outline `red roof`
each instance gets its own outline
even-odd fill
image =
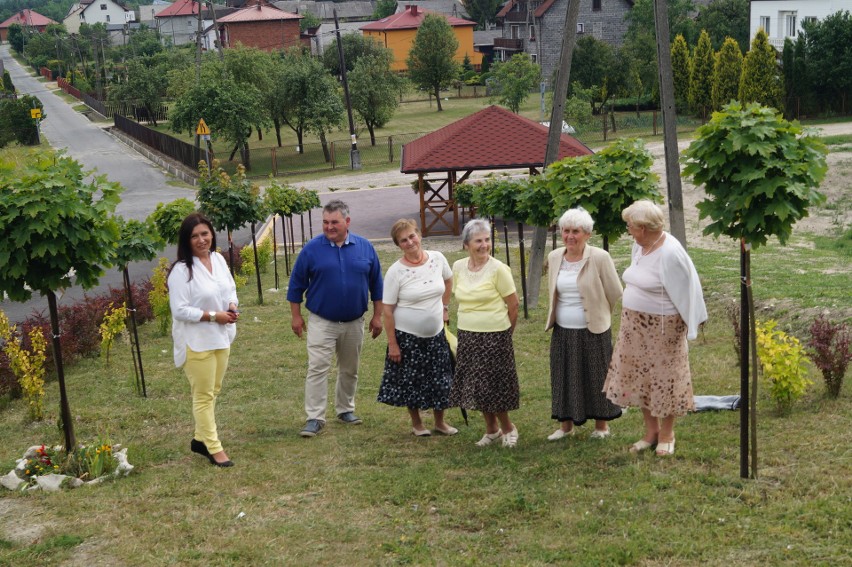
[[[0,24],[0,28],[7,28],[13,24],[18,24],[23,26],[42,27],[52,24],[57,24],[57,22],[49,18],[29,9],[25,9],[18,12]]]
[[[294,20],[302,19],[304,17],[297,14],[289,13],[272,6],[259,4],[244,8],[218,19],[218,23],[237,23],[263,21],[271,21]]]
[[[198,7],[199,3],[192,0],[177,0],[176,2],[159,12],[155,14],[155,18],[189,16],[198,14]]]
[[[493,105],[403,146],[401,173],[412,173],[442,171],[527,168],[544,166],[549,128],[497,106]],[[592,150],[571,136],[562,133],[557,160],[593,154]]]
[[[364,25],[359,29],[370,31],[387,31],[401,29],[415,29],[419,28],[426,14],[436,14],[445,17],[450,26],[475,26],[476,22],[420,9],[416,6],[406,6],[405,11],[398,13],[392,15],[374,22]]]

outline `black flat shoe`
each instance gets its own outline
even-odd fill
[[[225,468],[234,466],[233,462],[229,460],[222,462],[221,463],[216,461],[215,460],[212,456],[208,456],[211,462],[214,466]]]
[[[206,457],[210,457],[210,454],[206,446],[203,442],[196,440],[193,437],[190,447],[192,452],[199,454]]]

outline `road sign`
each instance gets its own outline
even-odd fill
[[[205,135],[210,136],[211,132],[209,128],[203,119],[200,119],[196,130],[196,134],[200,136],[204,136]]]
[[[41,109],[37,108],[34,108],[30,110],[31,116],[31,118],[35,119],[39,119],[43,116],[42,115]]]
[[[210,141],[211,137],[210,134],[200,134],[200,136],[201,140],[208,141]]]

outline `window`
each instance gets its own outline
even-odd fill
[[[584,32],[584,23],[577,23],[577,34],[583,34]]]
[[[796,37],[797,13],[791,13],[786,15],[785,20],[785,31],[787,37]]]
[[[536,30],[534,25],[530,25],[529,30],[529,37],[530,41],[535,41],[536,39]]]
[[[802,22],[803,28],[807,25],[811,25],[816,23],[818,19],[815,17],[812,16],[808,17],[804,17],[802,18]]]
[[[533,63],[537,63],[537,54],[535,53],[531,53],[530,56],[531,60]]]
[[[768,16],[761,16],[760,19],[760,26],[768,35],[770,32],[770,17]]]
[[[100,4],[100,9],[103,11],[107,10],[107,5],[105,4]]]
[[[517,25],[512,25],[510,29],[511,31],[511,39],[519,39],[520,37],[519,26]]]
[[[601,11],[602,9],[602,1],[600,0],[593,0],[592,5],[593,12],[594,11]]]
[[[106,22],[110,22],[110,16],[108,15],[106,15]]]

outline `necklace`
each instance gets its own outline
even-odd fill
[[[661,233],[660,235],[649,248],[645,251],[646,250],[644,246],[642,248],[641,252],[641,256],[646,256],[652,252],[653,250],[654,252],[654,247],[658,244],[663,237],[665,233]]]
[[[417,260],[411,260],[406,257],[405,260],[413,266],[418,266],[424,263],[427,258],[425,252],[421,249]]]

